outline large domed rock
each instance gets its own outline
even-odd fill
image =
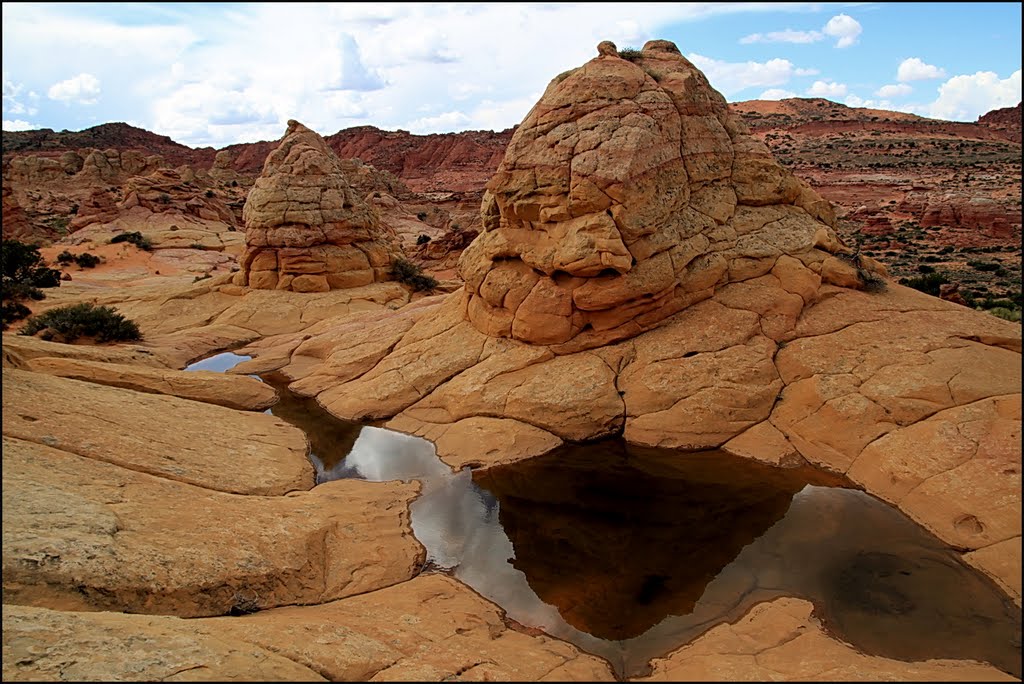
[[[554,79],[512,138],[496,174],[488,184],[482,207],[483,233],[466,250],[459,264],[469,295],[468,316],[476,328],[492,336],[509,337],[535,344],[565,345],[555,353],[592,347],[633,336],[697,301],[709,298],[722,285],[766,275],[782,256],[795,257],[786,271],[791,286],[811,290],[821,279],[855,287],[861,286],[856,270],[880,270],[876,263],[851,256],[839,261],[832,254],[847,253],[831,227],[835,219],[828,204],[774,160],[762,142],[756,141],[720,95],[670,41],[648,41],[637,59],[623,59],[610,42],[601,43],[597,58]]]
[[[246,232],[246,249],[236,283],[254,288],[317,292],[355,287],[390,279],[389,272],[395,249],[372,209],[359,198],[345,178],[340,161],[321,136],[293,119],[278,146],[267,158],[261,175],[250,192],[243,210]]]

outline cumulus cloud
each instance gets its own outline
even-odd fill
[[[913,90],[912,86],[905,84],[890,84],[880,87],[875,93],[876,96],[884,98],[900,97],[910,94]]]
[[[823,33],[837,39],[836,48],[845,48],[856,44],[859,36],[862,32],[862,27],[855,19],[845,14],[841,14],[831,18],[826,24],[823,29]]]
[[[788,90],[776,88],[771,88],[762,92],[757,99],[764,100],[778,100],[797,97],[797,93]]]
[[[763,43],[777,43],[808,44],[821,41],[828,37],[837,38],[836,48],[844,48],[854,45],[862,31],[861,25],[853,18],[845,14],[840,14],[831,18],[821,30],[796,30],[788,28],[778,31],[763,33],[754,33],[743,37],[738,41],[742,44]]]
[[[821,80],[817,80],[807,89],[806,93],[812,97],[833,98],[840,98],[847,94],[848,89],[845,84],[834,82],[826,82]]]
[[[687,56],[708,78],[712,86],[728,97],[748,87],[762,87],[783,85],[796,76],[805,76],[818,74],[817,70],[797,67],[789,60],[777,58],[762,62],[726,62],[694,53]]]
[[[12,120],[2,119],[2,130],[7,131],[21,131],[38,129],[39,126],[23,120],[18,119]]]
[[[82,73],[69,79],[56,83],[49,88],[47,94],[50,99],[69,103],[75,103],[85,105],[91,105],[98,102],[100,94],[100,80],[88,73]]]
[[[981,115],[995,109],[1014,106],[1022,100],[1021,73],[1019,69],[1006,78],[1001,80],[996,73],[989,71],[980,71],[972,75],[960,75],[952,77],[940,86],[938,98],[927,107],[928,115],[935,118],[964,121],[974,121]]]
[[[902,61],[898,67],[897,72],[897,80],[901,82],[935,79],[942,78],[946,76],[945,70],[939,67],[925,63],[924,61],[916,57],[912,57]]]

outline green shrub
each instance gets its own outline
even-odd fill
[[[417,237],[416,244],[419,245],[425,244],[431,241],[430,235],[422,234]]]
[[[916,268],[920,273],[927,274],[935,272],[935,267],[925,264],[921,264]]]
[[[76,263],[83,268],[93,268],[101,262],[100,258],[90,253],[86,252],[74,257]]]
[[[59,286],[61,274],[58,269],[48,268],[39,252],[38,247],[15,240],[3,240],[0,249],[0,269],[2,269],[2,279],[5,286],[11,283],[19,283],[39,288]]]
[[[56,259],[57,263],[64,265],[68,265],[74,262],[76,258],[75,255],[68,250],[64,250],[58,255]]]
[[[988,313],[1011,322],[1021,322],[1022,318],[1022,314],[1021,309],[1011,309],[1003,307],[997,307],[988,310]]]
[[[28,316],[31,312],[28,308],[19,302],[15,301],[5,301],[0,306],[0,319],[2,319],[2,327],[5,331],[10,323],[23,319]]]
[[[110,241],[111,244],[126,242],[136,245],[137,247],[146,251],[150,251],[153,249],[151,241],[136,230],[115,235]]]
[[[390,273],[398,281],[408,285],[416,291],[428,291],[437,287],[438,283],[433,277],[422,274],[422,269],[417,265],[402,258],[398,258],[393,262]]]
[[[423,221],[427,218],[428,215],[426,211],[421,211],[416,214],[418,220]]]
[[[623,59],[634,62],[642,57],[642,53],[639,49],[628,47],[618,50],[618,56]]]
[[[130,341],[140,339],[141,335],[137,324],[127,319],[110,306],[99,306],[89,303],[80,303],[55,308],[37,316],[30,317],[21,335],[35,335],[41,332],[41,337],[48,340],[60,337],[59,341],[72,342],[82,337],[94,337],[98,342],[117,341]]]
[[[945,274],[939,272],[935,272],[912,278],[902,278],[899,282],[902,284],[934,296],[939,296],[940,292],[940,286],[951,282]]]
[[[213,198],[215,197],[215,193],[212,189],[208,189],[205,193],[205,197],[208,198]]]

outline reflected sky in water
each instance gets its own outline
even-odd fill
[[[986,578],[964,565],[958,554],[890,506],[858,490],[792,481],[776,485],[783,503],[732,504],[768,486],[764,467],[741,458],[713,455],[726,471],[708,476],[705,469],[678,470],[685,453],[630,450],[619,441],[587,445],[487,471],[476,482],[468,468],[456,473],[438,459],[430,441],[377,427],[361,426],[334,419],[312,400],[292,396],[281,377],[265,376],[283,400],[267,411],[303,429],[309,438],[318,483],[340,478],[421,481],[422,493],[410,506],[412,528],[431,561],[503,608],[510,618],[570,642],[609,661],[621,677],[645,673],[650,658],[662,656],[721,622],[734,622],[759,602],[786,595],[809,599],[830,631],[866,652],[899,659],[970,658],[989,662],[1020,677],[1020,611]],[[579,605],[616,591],[615,577],[642,577],[652,571],[658,592],[690,591],[685,615],[656,614],[639,633],[623,638],[600,638],[579,628]],[[666,544],[684,543],[696,538],[693,554],[712,548],[726,555],[705,578],[672,571],[695,562],[682,557],[665,563]],[[249,357],[222,354],[189,366],[189,370],[225,370]],[[646,521],[633,515],[643,502],[660,496],[675,509],[666,516],[655,505]],[[632,594],[608,601],[609,611],[623,611]],[[587,619],[600,619],[602,606],[586,605]],[[657,594],[656,605],[673,606],[671,594]],[[622,617],[608,614],[609,625]]]

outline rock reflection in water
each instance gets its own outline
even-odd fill
[[[985,577],[965,565],[956,553],[892,507],[860,491],[836,487],[837,481],[810,469],[791,471],[770,468],[718,452],[688,454],[633,448],[618,441],[567,448],[541,458],[480,473],[477,478],[499,501],[501,526],[511,539],[515,564],[541,599],[556,606],[565,623],[545,630],[609,659],[622,676],[645,672],[649,660],[690,641],[717,623],[735,621],[756,603],[784,595],[809,599],[828,630],[865,652],[898,659],[956,658],[982,660],[1020,677],[1020,610]]]
[[[736,621],[754,604],[784,595],[809,599],[828,630],[865,652],[903,660],[954,658],[985,661],[1021,677],[1021,611],[983,575],[966,566],[955,552],[892,507],[815,469],[774,469],[720,452],[686,453],[629,447],[621,440],[566,447],[539,458],[476,473],[452,471],[437,458],[431,442],[383,429],[338,421],[311,400],[291,395],[283,378],[265,374],[262,379],[277,388],[281,401],[268,411],[307,432],[319,483],[348,476],[376,481],[417,479],[423,492],[411,506],[411,523],[430,560],[503,608],[510,618],[568,641],[609,661],[621,677],[645,673],[650,660],[689,642],[716,624]],[[246,357],[220,355],[199,363],[220,363],[214,370],[226,370]]]

